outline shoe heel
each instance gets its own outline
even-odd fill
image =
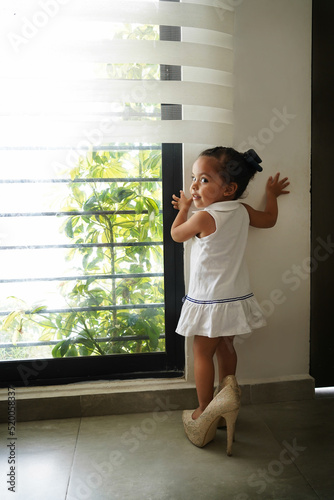
[[[222,415],[226,422],[227,430],[227,455],[230,456],[232,455],[232,447],[234,439],[235,429],[235,425],[239,411],[239,408],[235,410]]]

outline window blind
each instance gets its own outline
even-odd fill
[[[2,29],[0,119],[2,147],[68,147],[90,143],[94,145],[120,141],[225,144],[232,142],[232,117],[233,95],[232,83],[233,55],[232,48],[233,12],[228,5],[216,0],[206,0],[181,2],[149,0],[45,0],[31,1],[2,3],[1,12]],[[128,64],[130,73],[132,64],[150,65],[162,64],[182,67],[181,81],[137,80],[124,78],[110,73],[110,67]],[[141,39],[114,36],[119,23],[141,25],[181,27],[181,41]],[[138,106],[159,103],[183,105],[183,120],[161,119],[152,115],[140,120],[128,112],[130,103]],[[99,74],[93,71],[98,67]]]

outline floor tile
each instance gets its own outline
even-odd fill
[[[273,434],[278,440],[288,442],[293,449],[292,454],[295,458],[295,463],[302,475],[307,478],[310,485],[320,498],[333,500],[334,496],[334,483],[333,478],[328,469],[328,464],[334,463],[334,429],[330,416],[334,414],[334,399],[321,399],[314,402],[310,400],[269,405],[256,405],[256,410],[270,428]]]
[[[66,493],[71,471],[78,431],[81,419],[60,420],[17,423],[17,438],[15,446],[16,457],[15,472],[15,494],[8,490],[9,486],[2,473],[2,480],[0,486],[0,495],[2,500],[12,499],[19,500],[62,500],[66,498]],[[6,434],[7,426],[2,425],[0,430],[1,436],[1,449],[0,453],[1,471],[7,471],[9,467],[6,449],[8,440]]]

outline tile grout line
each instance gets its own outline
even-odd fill
[[[278,445],[282,450],[286,449],[290,458],[294,458],[295,457],[291,456],[291,452],[285,448],[281,448],[283,443],[279,442],[274,433],[270,427],[261,416],[261,412],[258,412],[255,405],[252,407],[254,408],[254,412],[268,430],[273,439]],[[321,500],[321,498],[313,487],[312,485],[303,473],[296,462],[296,460],[292,460],[292,462],[288,465],[293,465],[298,475],[303,478],[303,479],[315,495],[315,496]]]
[[[309,481],[305,476],[296,463],[294,463],[294,464],[298,471],[301,477],[303,477],[303,478],[305,482],[310,488],[314,493],[319,500],[321,500],[321,498],[317,492]]]
[[[77,448],[79,435],[81,427],[82,419],[82,417],[80,417],[75,444],[74,448],[73,453],[72,461],[69,473],[69,476],[66,489],[65,496],[64,500],[65,500],[68,498],[68,494],[71,480],[74,464],[75,457]]]

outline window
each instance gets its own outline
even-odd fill
[[[20,367],[22,360],[113,355],[112,359],[87,360],[81,364],[91,377],[94,364],[106,363],[105,372],[98,371],[100,377],[128,375],[129,360],[116,355],[126,354],[137,357],[130,362],[133,369],[148,376],[151,362],[155,373],[168,371],[168,377],[182,372],[182,362],[180,356],[182,345],[177,345],[180,352],[176,354],[173,342],[177,305],[169,300],[175,293],[175,258],[180,260],[180,250],[174,249],[172,243],[166,243],[164,252],[163,215],[166,229],[171,225],[170,214],[163,214],[162,183],[171,183],[162,172],[162,165],[169,155],[181,156],[175,145],[145,146],[115,146],[114,150],[93,151],[82,157],[69,177],[1,180],[2,200],[2,228],[7,240],[0,250],[7,256],[1,259],[1,284],[3,325],[1,348],[2,361],[17,359]],[[166,357],[166,331],[172,337]],[[156,358],[137,356],[154,352],[161,354]],[[25,152],[27,156],[37,157],[42,151]],[[61,369],[72,368],[66,359]],[[170,270],[165,284],[164,269]],[[165,308],[165,291],[170,314]],[[17,208],[26,208],[24,212],[13,211]],[[165,240],[170,239],[165,229]],[[43,368],[42,374],[49,372]]]
[[[61,144],[50,147],[39,142],[41,124],[37,115],[37,134],[29,143],[10,146],[1,150],[0,202],[1,206],[2,258],[0,262],[0,306],[2,322],[0,358],[10,380],[17,384],[48,383],[87,379],[144,376],[181,376],[183,372],[183,344],[174,331],[182,295],[182,253],[170,240],[168,229],[172,223],[170,204],[170,194],[182,184],[182,145],[117,141],[109,144],[103,138],[104,128],[116,127],[122,121],[134,122],[159,121],[177,110],[179,106],[131,102],[109,102],[109,95],[94,102],[93,86],[111,82],[152,82],[181,75],[177,69],[166,65],[133,63],[126,64],[84,63],[71,67],[70,94],[63,90],[58,95],[57,111],[51,104],[47,118],[52,122],[63,112],[65,126],[76,116],[100,113],[100,126],[87,128],[84,139],[67,147]],[[172,36],[170,28],[148,25],[118,23],[113,26],[112,40],[157,40]],[[27,108],[33,122],[36,117],[36,106],[42,106],[39,96],[42,88],[50,82],[45,74],[31,80],[22,80],[33,96],[33,105],[25,100],[16,104],[17,112],[22,104]],[[71,92],[76,91],[83,73],[90,79],[90,86],[82,90],[82,102],[76,103]],[[13,98],[7,111],[13,117]],[[65,68],[60,64],[58,71],[64,76]],[[178,36],[179,30],[173,31],[172,37]],[[59,369],[62,373],[61,378],[55,374]],[[100,26],[95,27],[97,37]]]
[[[233,13],[228,4],[214,1],[98,0],[83,2],[13,2],[9,0],[1,3],[0,20],[6,43],[0,48],[1,66],[0,124],[2,128],[0,152],[0,256],[0,319],[2,323],[0,343],[0,362],[4,379],[16,384],[48,384],[80,380],[153,376],[182,376],[184,355],[182,339],[174,333],[183,295],[182,246],[172,243],[169,233],[175,214],[170,204],[171,194],[182,187],[182,155],[190,145],[194,150],[232,140],[232,49]]]

